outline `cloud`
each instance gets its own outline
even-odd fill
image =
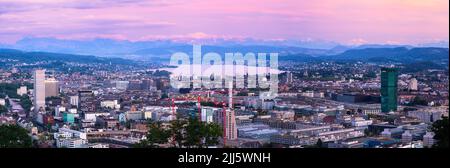
[[[435,39],[448,40],[448,0],[431,0],[427,1],[419,0],[343,0],[339,1],[331,0],[312,1],[306,0],[242,0],[238,1],[218,0],[205,1],[200,0],[66,0],[0,0],[0,28],[1,41],[9,33],[16,35],[47,35],[52,34],[59,37],[92,36],[104,36],[125,37],[131,40],[138,40],[147,37],[171,37],[177,39],[189,38],[194,39],[235,38],[244,36],[260,39],[300,39],[309,38],[346,43],[362,43],[366,41],[373,43],[383,43],[393,39],[400,43],[417,43],[429,39]]]
[[[368,43],[368,41],[361,38],[355,38],[357,39],[352,39],[347,42],[348,45],[352,45],[357,46],[355,45],[360,45]]]
[[[210,44],[215,42],[216,41],[242,41],[250,37],[242,36],[233,36],[225,35],[209,34],[202,32],[195,32],[193,33],[184,34],[170,35],[152,35],[144,36],[138,39],[138,40],[142,41],[143,40],[171,40],[175,42],[187,42],[191,43],[196,42],[205,42]]]
[[[168,6],[174,4],[179,1],[168,2],[170,1],[160,0],[145,1],[139,0],[0,0],[0,14],[3,13],[17,12],[38,10],[43,9],[58,9],[62,8],[75,9],[93,9],[114,7],[131,5],[148,6],[158,7],[159,6]]]

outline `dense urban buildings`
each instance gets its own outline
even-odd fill
[[[359,2],[346,0],[324,2],[287,0],[258,2],[245,0],[235,2],[222,0],[206,1],[142,1],[130,0],[114,1],[98,0],[72,1],[50,0],[33,2],[29,0],[0,0],[0,132],[0,147],[73,148],[423,148],[448,147],[448,134],[449,94],[448,0],[412,2],[401,0]],[[128,163],[119,159],[111,162]],[[65,157],[76,162],[77,158]]]
[[[278,97],[271,99],[261,98],[258,90],[250,88],[237,88],[233,82],[228,88],[208,89],[204,88],[192,89],[173,89],[169,83],[171,68],[164,65],[155,65],[151,68],[137,64],[132,66],[120,65],[120,72],[115,68],[117,65],[87,63],[83,64],[66,63],[70,68],[84,67],[92,72],[82,74],[78,71],[69,71],[47,66],[46,70],[13,64],[18,78],[10,76],[2,76],[2,81],[9,81],[8,87],[12,87],[8,95],[0,99],[0,105],[10,104],[8,112],[0,114],[2,124],[13,123],[29,131],[31,136],[36,137],[48,136],[37,142],[40,147],[86,148],[126,148],[139,146],[153,136],[150,130],[163,130],[171,132],[175,129],[180,130],[182,137],[191,136],[190,127],[200,122],[218,140],[203,144],[187,143],[178,147],[204,145],[210,147],[219,147],[256,148],[265,146],[297,148],[315,147],[320,139],[321,147],[335,148],[413,147],[418,148],[431,147],[439,141],[432,137],[436,134],[430,129],[434,123],[448,117],[448,70],[427,70],[410,72],[401,66],[392,66],[388,64],[322,62],[299,63],[280,60],[280,70],[287,72],[279,74],[280,79]],[[156,145],[160,147],[174,147],[174,142],[169,138]],[[12,73],[12,69],[4,68],[1,73]],[[200,132],[192,134],[203,136]],[[52,71],[51,76],[45,71]],[[42,65],[49,64],[42,61]]]

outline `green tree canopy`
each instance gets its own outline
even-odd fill
[[[148,125],[149,129],[146,140],[144,140],[134,146],[139,148],[148,147],[152,148],[154,147],[158,147],[159,144],[164,144],[169,142],[173,142],[173,147],[182,148],[180,147],[195,148],[203,148],[209,146],[216,145],[219,143],[219,139],[222,135],[221,127],[215,123],[208,123],[202,122],[195,118],[188,119],[190,120],[180,119],[174,120],[170,122],[170,126],[167,128],[163,128],[160,122],[155,122]]]
[[[168,138],[170,137],[170,131],[165,129],[162,125],[162,123],[160,122],[154,122],[149,125],[149,131],[147,137],[148,145],[151,147],[158,147],[159,144],[164,144],[168,142]]]
[[[187,125],[187,121],[186,120],[182,120],[179,119],[171,121],[171,124],[170,129],[172,137],[174,142],[174,146],[180,148],[185,144],[185,140],[186,134],[185,129]]]
[[[25,96],[21,96],[20,99],[20,103],[23,108],[26,111],[24,112],[29,112],[32,106],[32,103],[28,95],[23,95]]]
[[[28,148],[32,147],[32,140],[30,136],[28,135],[28,131],[19,126],[15,125],[0,125],[0,148]]]
[[[435,147],[444,148],[448,148],[449,146],[449,131],[448,127],[449,127],[448,117],[443,117],[442,119],[434,122],[431,129],[435,134],[434,139],[438,140],[437,141],[437,143],[433,146]]]

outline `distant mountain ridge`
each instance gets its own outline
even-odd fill
[[[424,47],[426,48],[413,48],[397,47],[395,48],[374,48],[354,49],[348,50],[340,54],[335,55],[331,56],[331,59],[344,60],[350,60],[373,61],[383,61],[384,58],[386,60],[384,61],[405,62],[431,61],[439,63],[447,61],[448,63],[449,55],[449,48]]]
[[[9,48],[27,51],[40,51],[62,53],[74,54],[93,55],[109,57],[120,57],[124,58],[136,56],[158,56],[156,57],[168,56],[175,52],[192,52],[192,45],[187,43],[183,43],[166,40],[142,41],[135,42],[123,40],[97,39],[84,41],[76,40],[64,40],[49,38],[25,38],[12,45],[4,45],[0,47]],[[225,52],[278,52],[281,54],[306,53],[314,56],[327,54],[328,49],[322,49],[327,47],[331,48],[338,44],[322,42],[324,43],[322,45],[303,42],[298,42],[297,46],[293,46],[295,42],[289,41],[285,43],[269,42],[260,42],[253,40],[249,40],[243,43],[235,42],[223,42],[219,44],[207,44],[203,45],[206,53],[213,51],[218,53]],[[308,46],[306,47],[300,47],[300,45]],[[311,47],[318,47],[316,48],[309,48]]]
[[[315,43],[288,41],[287,43],[267,42],[260,42],[253,40],[247,40],[247,43],[221,42],[217,44],[202,45],[202,53],[212,52],[216,52],[222,55],[229,52],[235,53],[236,52],[246,53],[250,52],[257,53],[267,53],[278,52],[280,61],[298,61],[311,62],[335,60],[336,61],[361,61],[379,63],[416,63],[425,61],[448,68],[448,48],[426,47],[418,47],[407,45],[373,44],[366,44],[358,46],[349,46],[332,43],[325,43],[321,45]],[[176,52],[185,52],[192,55],[192,45],[168,40],[161,40],[134,42],[122,40],[98,39],[85,41],[69,40],[64,40],[49,38],[25,38],[12,45],[4,45],[0,47],[17,49],[24,51],[6,50],[2,50],[0,54],[8,53],[14,55],[21,52],[23,56],[27,56],[35,60],[39,60],[38,55],[43,55],[51,59],[64,59],[72,61],[76,61],[78,59],[67,59],[63,56],[78,58],[85,60],[93,59],[100,62],[104,59],[109,58],[115,58],[128,59],[136,61],[155,62],[159,62],[168,63],[171,55]],[[100,57],[77,57],[80,55],[94,55]],[[301,47],[304,46],[321,46],[322,48],[315,48]],[[446,44],[443,41],[440,45]],[[122,60],[117,62],[127,62]]]
[[[401,70],[404,72],[416,72],[429,69],[434,69],[449,70],[449,49],[447,48],[426,47],[422,48],[412,48],[398,47],[396,48],[373,48],[355,49],[351,49],[339,54],[334,55],[320,56],[315,57],[310,55],[300,54],[292,55],[284,57],[279,57],[280,61],[303,62],[318,62],[327,61],[350,62],[354,62],[359,61],[364,62],[379,63],[383,64],[387,63],[394,64],[400,63],[405,67]]]
[[[59,53],[43,52],[28,52],[12,49],[4,49],[0,48],[0,58],[4,59],[8,59],[17,60],[24,63],[33,63],[41,61],[54,61],[65,62],[88,63],[96,63],[111,64],[128,65],[133,63],[133,61],[120,58],[111,58],[99,57],[88,55],[63,54]]]
[[[8,45],[0,45],[0,48],[8,48],[26,51],[36,51],[60,53],[87,55],[94,55],[104,57],[116,57],[141,60],[154,57],[163,59],[175,52],[183,52],[192,53],[192,45],[185,42],[180,42],[168,40],[136,41],[138,42],[123,40],[102,39],[84,40],[64,40],[52,38],[32,38],[28,37],[18,41],[14,44]],[[410,49],[415,46],[403,45],[375,44],[366,44],[358,46],[348,46],[333,42],[321,41],[300,40],[268,41],[264,41],[252,39],[246,39],[243,41],[229,41],[219,39],[210,44],[206,43],[203,47],[203,52],[210,52],[212,51],[220,53],[229,52],[278,52],[281,56],[298,55],[296,54],[314,56],[337,55],[349,50],[357,49],[376,48],[393,48],[404,47]],[[434,43],[423,45],[428,47],[433,45],[444,46],[449,42]]]

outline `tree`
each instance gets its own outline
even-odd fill
[[[181,148],[185,142],[185,136],[186,138],[185,132],[185,128],[187,124],[186,120],[182,120],[179,119],[171,121],[170,131],[172,136],[172,138],[174,142],[175,147]]]
[[[223,133],[221,130],[221,128],[218,124],[214,123],[206,123],[208,124],[204,124],[203,128],[204,132],[203,133],[204,142],[206,146],[210,146],[219,144],[219,137],[221,137]]]
[[[146,137],[147,139],[140,142],[134,145],[134,147],[141,148],[155,148],[159,146],[159,144],[163,144],[167,143],[170,136],[170,131],[163,128],[162,123],[160,122],[153,122],[148,125],[149,129],[149,130]]]
[[[5,113],[9,112],[8,111],[8,110],[5,106],[1,105],[0,106],[0,114]]]
[[[23,108],[26,112],[29,112],[32,106],[32,103],[28,95],[23,95],[25,96],[21,96],[20,99],[20,103]]]
[[[179,119],[171,121],[168,129],[163,128],[160,122],[154,123],[149,124],[149,131],[147,135],[147,139],[142,141],[134,146],[139,148],[148,147],[156,147],[160,144],[168,143],[170,138],[173,143],[174,147],[181,148],[181,147],[194,148],[201,148],[209,146],[216,145],[219,143],[219,139],[222,135],[221,127],[215,123],[207,123],[199,121],[197,118],[190,118],[189,120]]]
[[[164,93],[161,95],[161,99],[164,99],[168,98],[168,94],[166,93]]]
[[[31,148],[32,146],[32,140],[30,136],[28,135],[28,131],[19,126],[15,125],[0,125],[0,148]]]
[[[10,100],[9,99],[5,99],[5,105],[7,108],[11,108],[12,107],[10,103]]]
[[[147,136],[147,140],[149,143],[150,147],[157,147],[157,145],[167,143],[170,136],[170,131],[165,129],[163,127],[161,122],[153,122],[155,123],[151,123],[149,128],[149,132]]]
[[[216,145],[219,143],[219,139],[222,135],[221,127],[218,124],[214,123],[208,123],[202,122],[195,118],[190,118],[188,124],[186,127],[186,137],[185,146],[188,147],[194,147],[201,148],[209,146]]]
[[[369,136],[367,137],[371,136],[371,132],[366,128],[365,130],[364,128],[364,132],[365,136]]]
[[[274,144],[272,143],[264,143],[262,146],[262,148],[273,148],[274,146]]]
[[[124,122],[125,128],[130,129],[131,129],[132,123],[132,122],[128,120],[127,122],[126,120],[125,124]]]
[[[371,71],[367,73],[365,77],[368,78],[376,78],[377,74],[376,75],[375,71]]]
[[[316,147],[318,148],[322,148],[323,143],[321,139],[319,138],[317,142],[316,143]]]
[[[263,110],[260,108],[258,108],[257,111],[257,115],[267,115],[268,113],[268,111],[267,110]]]
[[[201,148],[202,147],[202,143],[201,141],[202,135],[201,126],[202,126],[201,122],[194,118],[190,118],[187,126],[186,127],[186,137],[185,146],[189,148],[193,147],[197,147]]]
[[[7,97],[14,98],[18,98],[19,96],[16,91],[17,91],[17,88],[19,88],[19,84],[17,83],[0,83],[0,94],[4,96],[2,96],[0,97],[5,97],[7,95],[9,96]]]
[[[427,106],[428,104],[428,102],[424,99],[418,96],[417,96],[413,99],[414,100],[407,105],[413,106],[418,105]]]
[[[448,127],[449,127],[448,117],[444,117],[440,120],[436,121],[432,124],[432,130],[435,134],[434,139],[438,140],[437,141],[437,142],[434,146],[434,147],[443,148],[448,148],[449,142],[449,131]]]

